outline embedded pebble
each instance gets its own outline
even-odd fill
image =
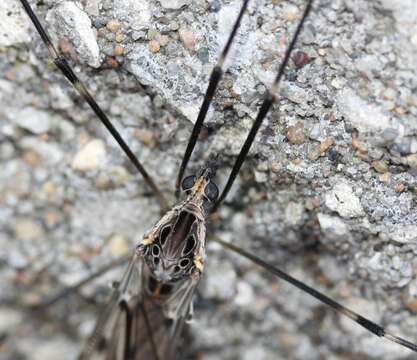
[[[219,300],[233,299],[236,291],[236,271],[230,263],[224,262],[221,263],[212,261],[207,266],[210,275],[206,278],[204,290],[204,294],[206,297],[213,298]]]
[[[196,36],[191,29],[187,28],[180,28],[178,32],[180,37],[180,39],[185,49],[192,51],[195,49],[196,41]]]
[[[23,218],[17,220],[14,225],[14,230],[17,237],[18,238],[22,240],[33,240],[40,237],[44,234],[44,231],[41,225],[37,222],[29,218]]]
[[[341,216],[345,218],[352,218],[361,216],[365,215],[365,214],[359,199],[353,191],[352,186],[346,182],[342,181],[336,184],[331,191],[326,194],[325,199],[325,204],[329,209],[337,212]]]
[[[187,5],[190,4],[191,0],[157,0],[160,2],[161,6],[165,8],[166,9],[170,9],[175,10]]]
[[[0,46],[10,46],[15,44],[26,43],[30,42],[30,22],[28,18],[20,4],[16,1],[2,1],[0,4],[0,17],[3,21],[0,21]]]
[[[388,116],[382,112],[380,108],[373,104],[367,102],[362,99],[351,89],[345,88],[338,93],[337,97],[339,108],[345,119],[361,132],[378,131],[386,130],[390,125],[390,121]]]
[[[302,144],[306,141],[306,137],[304,131],[304,125],[299,122],[294,125],[287,128],[287,138],[291,144]]]
[[[123,235],[119,234],[114,234],[109,240],[108,244],[108,248],[109,248],[111,254],[117,257],[121,256],[131,250],[131,247],[127,240]]]
[[[81,171],[86,171],[95,170],[103,166],[106,160],[106,151],[105,146],[103,140],[96,139],[92,140],[81,148],[74,158],[71,165],[73,169]]]
[[[9,117],[13,119],[18,126],[35,134],[41,134],[47,132],[51,129],[51,118],[49,114],[43,111],[36,109],[32,107],[26,107],[15,113],[10,113]]]
[[[372,162],[372,166],[377,172],[382,174],[387,172],[388,171],[388,167],[386,163],[386,162],[379,160]]]
[[[76,50],[80,60],[87,63],[91,66],[96,68],[100,66],[100,53],[95,34],[93,30],[91,21],[87,14],[75,3],[70,1],[65,1],[48,12],[46,19],[53,31],[53,35],[57,38],[66,37],[64,38],[70,39],[72,44]]]
[[[160,46],[159,42],[158,42],[155,40],[151,40],[149,43],[149,48],[152,53],[156,53],[160,51]]]
[[[289,202],[285,210],[285,220],[288,225],[293,226],[301,222],[303,213],[304,211],[304,207],[302,203]]]
[[[120,30],[121,26],[120,22],[116,20],[111,20],[107,22],[106,26],[108,30],[114,33],[115,33]]]
[[[294,64],[297,68],[301,68],[306,65],[309,61],[310,59],[307,53],[306,53],[302,51],[297,51],[292,55],[292,59],[294,63]]]
[[[117,21],[123,20],[123,24],[129,25],[132,29],[136,31],[143,30],[149,28],[151,18],[152,14],[151,15],[150,5],[147,1],[127,0],[113,0],[113,6],[114,18],[119,20]]]
[[[116,56],[122,56],[124,53],[124,47],[120,45],[116,45],[113,50],[113,55]]]
[[[411,225],[400,225],[389,234],[389,237],[393,240],[399,243],[404,243],[402,244],[413,242],[417,242],[417,225],[413,224],[409,224]]]
[[[347,225],[343,222],[343,220],[338,217],[328,215],[323,213],[318,213],[317,216],[322,231],[331,234],[335,236],[340,236],[345,235],[349,232],[348,231]]]

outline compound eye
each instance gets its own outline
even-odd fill
[[[219,193],[219,191],[217,185],[210,181],[205,188],[205,197],[212,202],[214,202],[217,200]]]
[[[190,190],[193,186],[195,182],[196,178],[196,176],[195,175],[191,175],[186,177],[185,177],[182,182],[182,184],[181,186],[183,191],[185,191]]]

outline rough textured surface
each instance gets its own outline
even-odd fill
[[[301,52],[291,63],[281,88],[280,106],[275,105],[256,140],[241,175],[213,227],[219,236],[249,249],[370,318],[385,325],[395,333],[417,342],[417,230],[417,92],[417,3],[413,1],[318,0],[296,50]],[[48,314],[38,318],[25,310],[26,306],[64,286],[74,283],[135,244],[158,217],[157,204],[140,178],[93,115],[46,59],[47,53],[35,31],[29,28],[16,0],[0,4],[0,14],[6,13],[7,24],[20,24],[18,30],[11,25],[0,29],[0,236],[0,359],[75,358],[86,335],[90,332],[99,307],[91,304],[91,298],[102,303],[109,291],[108,284],[120,277],[120,270],[113,271],[51,308]],[[34,8],[89,88],[171,200],[176,172],[212,69],[240,5],[239,1],[161,1],[97,0],[77,3],[49,0]],[[401,359],[414,358],[409,351],[377,338],[286,284],[278,283],[251,264],[210,243],[205,276],[196,299],[193,346],[208,359],[346,359],[371,358]],[[224,184],[231,165],[251,125],[265,90],[272,80],[300,14],[302,1],[251,1],[249,15],[245,17],[224,77],[209,115],[207,128],[193,159],[194,170],[209,154],[218,153],[220,162],[219,184]],[[65,9],[76,7],[80,18],[90,17],[92,28],[70,29],[75,23],[65,18]],[[99,57],[91,45],[92,33],[99,49]],[[62,38],[62,34],[77,34],[75,38]]]

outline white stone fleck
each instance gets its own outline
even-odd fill
[[[10,112],[8,115],[9,118],[13,120],[14,119],[15,124],[24,129],[34,134],[41,134],[49,131],[51,127],[51,119],[49,115],[45,112],[31,107],[26,107],[15,112]]]
[[[362,216],[365,214],[359,199],[353,191],[351,185],[343,181],[336,184],[332,190],[325,196],[325,204],[330,210],[335,211],[341,216],[345,218],[352,218]]]
[[[72,162],[72,166],[75,170],[84,171],[95,170],[103,166],[106,160],[106,151],[105,146],[103,141],[98,139],[94,139],[81,148],[74,158]]]
[[[387,235],[392,239],[392,240],[400,243],[404,243],[417,242],[417,225],[413,224],[409,224],[411,225],[401,225],[397,227],[394,231]]]
[[[236,290],[236,274],[235,270],[231,264],[225,262],[223,263],[212,261],[208,263],[208,271],[210,274],[210,276],[206,278],[206,285],[204,293],[204,296],[221,300],[225,300],[234,298]]]
[[[289,202],[285,210],[285,220],[288,225],[293,226],[301,222],[303,213],[304,211],[304,207],[302,203]]]
[[[32,240],[38,238],[42,236],[44,232],[43,229],[38,223],[31,219],[27,218],[23,218],[17,220],[14,225],[14,230],[16,235],[19,239],[26,240]]]
[[[383,113],[381,109],[375,105],[369,103],[362,99],[351,89],[346,88],[337,94],[337,100],[341,114],[345,117],[346,121],[348,121],[361,132],[378,131],[382,131],[390,126],[390,117]]]
[[[74,2],[66,1],[47,13],[46,19],[53,31],[51,32],[56,41],[59,39],[65,38],[71,41],[81,61],[87,63],[91,66],[96,68],[100,66],[100,53],[95,34],[92,27],[91,21],[87,14]]]
[[[8,46],[21,43],[30,42],[30,23],[28,18],[24,12],[20,4],[16,1],[9,1],[2,1],[0,4],[0,46]]]
[[[150,7],[148,1],[126,0],[115,0],[113,6],[114,17],[117,19],[122,20],[123,23],[127,23],[132,29],[137,31],[149,28],[151,17]]]
[[[237,292],[235,297],[234,299],[234,303],[239,306],[247,306],[251,305],[254,299],[254,292],[252,286],[247,283],[243,281],[239,281],[236,288]]]
[[[21,313],[11,308],[1,308],[0,311],[0,333],[6,333],[12,328],[20,323],[23,319],[23,313]]]
[[[187,5],[189,5],[191,1],[189,0],[159,0],[161,6],[167,9],[179,9],[184,6]]]
[[[345,235],[349,232],[348,231],[347,227],[343,220],[338,217],[328,215],[323,213],[318,213],[317,216],[320,226],[323,232],[327,234],[339,236]]]

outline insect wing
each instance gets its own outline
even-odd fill
[[[138,301],[142,293],[142,260],[136,254],[129,263],[128,267],[123,276],[119,286],[115,289],[109,302],[100,315],[93,333],[89,339],[87,344],[83,352],[80,356],[81,360],[123,359],[123,352],[129,331],[128,326],[131,316],[128,305],[134,301]]]

